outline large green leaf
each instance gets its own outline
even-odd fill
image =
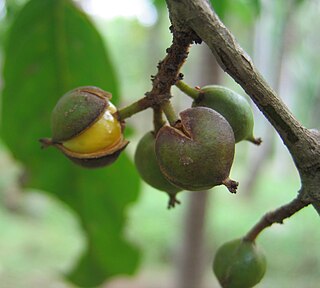
[[[76,268],[67,276],[80,286],[94,286],[114,275],[133,273],[138,265],[139,255],[137,249],[127,242],[123,234],[126,217],[126,209],[130,203],[137,199],[139,188],[139,179],[131,162],[124,153],[111,167],[94,170],[88,170],[75,166],[57,150],[52,147],[41,151],[38,138],[50,136],[50,113],[58,98],[67,91],[77,86],[94,85],[113,93],[113,102],[117,104],[118,98],[117,83],[112,65],[99,34],[83,12],[81,12],[70,0],[31,0],[20,12],[10,31],[6,52],[4,75],[2,136],[16,158],[25,163],[28,177],[28,186],[36,187],[54,195],[69,205],[78,214],[87,237],[87,247]]]

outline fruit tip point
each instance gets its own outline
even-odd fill
[[[226,178],[226,179],[222,181],[222,184],[226,186],[231,193],[236,193],[237,191],[237,187],[238,189],[239,182],[229,179],[231,178]]]
[[[249,141],[258,146],[261,145],[262,141],[261,137],[256,138],[252,136],[251,137],[247,139]]]
[[[39,140],[40,144],[41,142],[41,149],[44,149],[50,146],[54,145],[54,143],[51,138],[42,138],[40,139]]]
[[[181,202],[176,198],[176,194],[174,195],[169,195],[169,199],[167,208],[169,209],[174,208],[176,204],[179,204],[180,206]]]

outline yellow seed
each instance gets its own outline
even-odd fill
[[[75,137],[67,141],[63,142],[64,147],[65,147],[71,151],[79,153],[93,153],[106,148],[111,147],[118,142],[121,137],[121,126],[118,120],[111,115],[116,111],[116,108],[111,104],[101,118],[89,128],[82,133]]]

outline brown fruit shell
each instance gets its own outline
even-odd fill
[[[53,143],[53,145],[63,152],[70,160],[79,165],[83,167],[90,168],[97,168],[107,166],[113,163],[117,159],[120,154],[126,147],[130,142],[124,139],[120,139],[114,146],[103,149],[93,153],[86,153],[88,154],[78,153],[74,152],[67,149],[61,144],[57,143]]]
[[[160,168],[165,177],[173,184],[186,190],[190,190],[194,191],[210,189],[214,186],[224,184],[228,186],[231,181],[228,176],[230,171],[234,156],[235,144],[234,134],[230,125],[222,115],[211,109],[206,107],[197,107],[187,109],[180,113],[181,121],[179,129],[169,126],[165,126],[160,129],[157,135],[155,147],[156,154]],[[232,185],[238,185],[233,180]],[[233,188],[232,192],[236,192]]]
[[[64,94],[59,100],[53,110],[51,118],[52,141],[56,143],[62,142],[70,139],[80,134],[93,125],[103,114],[109,105],[109,100],[112,96],[111,94],[97,87],[91,86],[85,86],[83,87],[79,87]]]

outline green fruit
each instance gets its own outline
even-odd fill
[[[215,256],[213,266],[213,270],[220,283],[223,288],[247,288],[255,286],[264,276],[266,269],[266,259],[264,255],[254,242],[241,239],[237,239],[226,243],[219,248]]]
[[[112,163],[116,160],[120,153],[127,145],[128,141],[124,140],[122,131],[123,126],[114,115],[117,111],[114,105],[110,102],[111,94],[96,87],[89,86],[87,87],[79,87],[67,93],[60,98],[52,112],[51,118],[52,138],[39,140],[46,146],[51,145],[56,147],[75,163],[88,168],[94,168],[108,165]]]
[[[211,109],[204,107],[188,108],[180,113],[181,121],[176,127],[164,126],[158,132],[155,145],[156,156],[161,170],[164,176],[173,184],[183,189],[195,191],[209,189],[217,185],[225,184],[231,192],[235,192],[237,187],[238,183],[229,179],[229,174],[233,160],[235,147],[234,136],[232,129],[227,121],[218,113]]]
[[[231,90],[225,87],[216,85],[203,86],[199,91],[198,97],[194,101],[192,105],[196,107],[199,106],[208,107],[216,111],[226,118],[226,119],[230,124],[233,130],[235,137],[235,142],[237,143],[243,140],[248,140],[254,143],[259,145],[261,143],[261,139],[254,138],[253,133],[254,120],[252,110],[250,105],[246,99],[242,96]]]
[[[169,202],[168,208],[174,207],[178,200],[175,199],[177,193],[183,189],[177,187],[173,185],[165,178],[160,170],[156,157],[155,150],[155,139],[154,132],[148,132],[141,138],[137,146],[134,157],[134,161],[137,169],[142,179],[151,186],[157,189],[168,193],[170,199]]]

